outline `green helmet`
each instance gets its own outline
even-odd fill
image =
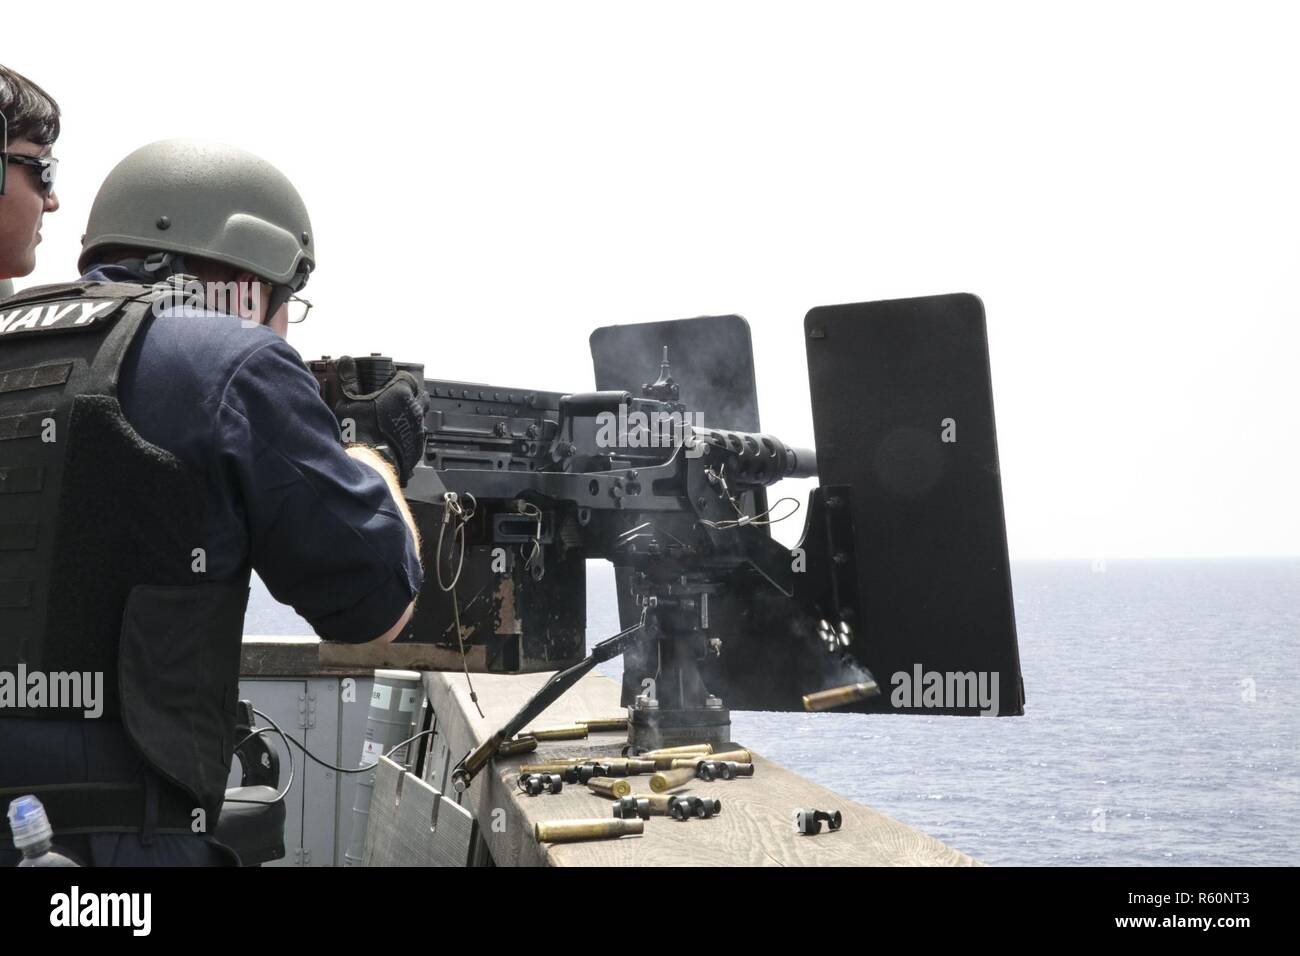
[[[290,181],[271,164],[243,150],[220,144],[178,139],[156,142],[132,152],[109,173],[92,205],[78,266],[83,272],[96,262],[96,251],[115,246],[198,256],[245,270],[277,286],[300,289],[315,264],[314,239],[306,206]]]

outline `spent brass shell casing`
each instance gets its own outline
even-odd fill
[[[730,761],[740,763],[753,763],[752,753],[746,749],[740,749],[738,750],[721,752],[712,754],[708,759],[718,762]]]
[[[713,746],[704,742],[704,744],[686,745],[681,746],[655,749],[639,755],[642,758],[653,758],[663,756],[681,756],[699,753],[713,754]]]
[[[531,764],[523,764],[518,769],[518,773],[522,774],[545,773],[562,774],[573,769],[573,765],[559,762],[547,762],[549,763]]]
[[[803,696],[804,709],[809,712],[823,711],[856,703],[870,698],[879,694],[879,686],[874,682],[863,682],[811,693]]]
[[[645,799],[649,801],[650,811],[652,815],[668,815],[670,811],[670,802],[672,799],[671,795],[665,794],[633,794],[633,796],[639,799]]]
[[[580,721],[579,723],[586,726],[590,733],[628,730],[628,717],[614,717],[612,718],[602,718]]]
[[[674,758],[670,769],[697,768],[700,763],[706,761],[713,763],[731,762],[739,764],[752,764],[752,756],[748,750],[740,750],[711,755],[706,758]]]
[[[644,821],[638,818],[601,818],[597,819],[563,820],[535,823],[535,836],[538,841],[552,843],[617,838],[625,835],[642,834],[644,830]]]
[[[498,756],[510,756],[533,752],[538,748],[538,742],[536,738],[531,736],[524,736],[504,743],[498,748]]]
[[[657,772],[650,778],[651,789],[657,793],[662,793],[688,785],[696,779],[696,772],[694,763],[688,768],[680,768]]]
[[[610,772],[610,777],[637,777],[642,774],[653,774],[655,770],[660,770],[653,760],[630,760],[624,757],[616,757],[611,760],[598,761],[604,768]],[[668,766],[661,769],[667,770]]]
[[[655,770],[666,770],[673,769],[676,761],[695,760],[704,759],[708,756],[702,753],[686,756],[669,754],[649,758],[654,766]]]
[[[609,777],[592,777],[587,782],[588,789],[599,795],[612,798],[620,798],[631,794],[631,785],[626,779]]]
[[[578,724],[569,725],[538,730],[529,731],[529,735],[538,740],[564,740],[585,739],[588,735],[588,729],[586,725]]]
[[[604,758],[595,760],[595,763],[607,770],[609,776],[631,776],[654,772],[658,768],[654,761],[631,758]]]

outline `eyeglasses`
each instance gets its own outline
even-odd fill
[[[296,295],[291,295],[287,302],[288,320],[289,324],[299,324],[303,322],[312,308],[312,303],[307,300]]]
[[[53,193],[57,171],[58,160],[52,157],[34,157],[17,154],[10,154],[8,150],[8,136],[7,118],[0,112],[0,197],[5,194],[8,164],[12,163],[40,169],[40,178],[44,193],[47,197]]]

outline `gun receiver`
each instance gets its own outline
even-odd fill
[[[658,381],[641,386],[641,397],[617,390],[562,394],[426,379],[429,402],[425,458],[404,489],[426,541],[426,571],[444,582],[459,570],[461,605],[449,610],[445,594],[426,586],[407,636],[421,641],[453,644],[458,616],[462,635],[477,653],[469,657],[471,668],[512,671],[565,668],[585,645],[585,559],[602,558],[631,573],[630,595],[646,617],[640,640],[657,643],[656,690],[632,701],[630,742],[646,748],[701,739],[720,746],[730,739],[729,712],[702,675],[700,664],[721,653],[722,637],[711,630],[710,605],[727,593],[737,575],[754,576],[788,599],[796,591],[790,553],[762,531],[765,507],[757,492],[786,477],[816,477],[815,454],[772,435],[703,425],[673,391],[665,347]],[[360,377],[377,388],[399,368],[422,373],[422,367],[375,356],[357,360]],[[443,530],[449,494],[474,507],[462,530],[465,561]],[[311,364],[328,402],[334,382],[333,362],[326,358]]]

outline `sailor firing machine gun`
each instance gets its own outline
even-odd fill
[[[377,387],[401,368],[412,372],[428,391],[425,456],[404,489],[424,539],[426,582],[409,629],[398,639],[455,649],[468,672],[557,672],[520,713],[457,766],[452,779],[463,789],[505,743],[599,662],[624,655],[622,702],[629,710],[629,745],[639,749],[729,741],[731,709],[1015,715],[1023,711],[983,307],[974,295],[947,295],[812,309],[804,326],[817,453],[761,431],[748,324],[737,315],[599,328],[590,336],[597,390],[565,393],[424,378],[424,367],[377,356],[357,360],[360,377]],[[586,649],[586,561],[604,558],[614,566],[622,631]],[[769,488],[784,478],[819,478],[804,507],[791,496],[769,502]],[[768,525],[802,510],[803,535],[793,550],[773,540]],[[310,363],[332,408],[338,396],[334,362]],[[940,693],[923,694],[911,684],[933,679]]]

